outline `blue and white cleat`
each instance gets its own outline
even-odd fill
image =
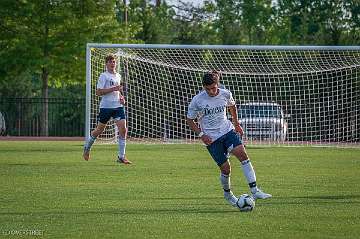
[[[236,207],[237,200],[238,200],[231,191],[229,192],[225,192],[224,190],[224,197],[227,202],[231,205],[235,207]]]
[[[264,192],[259,189],[256,189],[258,190],[254,193],[252,193],[252,197],[256,200],[257,199],[265,199],[273,197],[271,196],[273,195]]]

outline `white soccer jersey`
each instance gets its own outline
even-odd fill
[[[102,73],[99,78],[97,84],[97,89],[106,89],[120,84],[121,78],[120,74],[118,73],[113,74],[106,71],[106,72]],[[117,108],[123,106],[120,102],[120,95],[119,91],[114,91],[112,92],[101,96],[100,108]]]
[[[192,100],[189,106],[187,116],[188,118],[193,119],[197,118],[199,122],[201,130],[207,135],[211,137],[213,141],[214,141],[234,128],[234,127],[230,120],[228,120],[226,115],[227,107],[235,105],[235,102],[232,96],[231,92],[225,89],[219,89],[219,94],[213,97],[208,95],[206,91],[202,91],[195,96]]]

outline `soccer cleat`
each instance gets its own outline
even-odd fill
[[[84,160],[88,161],[90,158],[90,150],[88,148],[84,147],[83,156]]]
[[[270,194],[262,192],[260,189],[256,189],[258,190],[254,193],[252,193],[252,195],[255,200],[258,199],[265,199],[270,198],[273,196]]]
[[[236,207],[237,200],[238,200],[233,194],[231,191],[229,192],[224,191],[224,197],[227,202],[231,205],[235,207]]]
[[[128,158],[124,157],[119,157],[118,155],[118,158],[116,162],[126,164],[132,164],[132,162],[126,159]]]

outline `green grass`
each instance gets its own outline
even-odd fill
[[[151,145],[129,144],[127,150],[129,159],[135,163],[128,166],[115,164],[116,145],[95,145],[92,152],[92,160],[88,162],[82,161],[82,142],[11,142],[1,141],[0,149],[0,238],[20,238],[16,233],[23,233],[22,238],[199,238],[359,238],[360,231],[360,149],[319,148],[305,147],[294,148],[276,147],[248,147],[248,152],[256,170],[258,183],[265,191],[273,194],[273,198],[268,200],[258,200],[254,212],[242,213],[228,205],[223,198],[218,176],[218,169],[202,145]],[[238,162],[232,157],[232,190],[238,195],[249,191]],[[40,235],[30,235],[27,230],[33,230]]]

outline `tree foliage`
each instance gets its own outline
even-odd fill
[[[223,0],[205,1],[202,6],[181,2],[175,6],[170,6],[164,1],[156,1],[156,4],[145,0],[120,1],[112,0],[1,0],[0,5],[0,46],[2,50],[0,54],[0,95],[21,95],[25,96],[38,95],[49,85],[56,88],[76,84],[84,85],[85,65],[85,50],[87,42],[118,43],[127,42],[194,44],[258,44],[311,45],[358,45],[360,41],[360,4],[355,0],[279,0],[275,2],[270,0]],[[17,92],[11,80],[21,78],[17,85],[23,84],[21,92]],[[127,23],[123,19],[123,13],[127,11]]]
[[[359,9],[360,5],[354,0],[349,0],[345,1],[339,0],[315,0],[311,1],[297,0],[293,1],[285,0],[278,1],[277,16],[278,24],[276,27],[278,28],[278,32],[282,37],[279,43],[284,44],[309,45],[355,45],[359,44],[358,34],[360,25],[356,20],[359,16]]]
[[[41,82],[41,96],[47,100],[49,86],[58,87],[84,82],[85,63],[84,63],[86,42],[97,40],[108,41],[109,39],[122,42],[124,34],[114,15],[115,1],[67,0],[2,0],[0,4],[0,28],[2,32],[0,39],[0,46],[7,50],[0,53],[0,68],[2,68],[0,84],[5,85],[7,81],[11,81],[16,76],[24,71],[28,72],[18,84],[28,85],[32,79]],[[42,135],[48,135],[48,106],[46,100],[42,112]],[[7,88],[7,91],[2,90],[1,95],[13,95],[18,93],[16,88]],[[31,88],[25,95],[29,95]]]
[[[124,12],[127,11],[127,20],[126,25],[131,26],[137,30],[133,38],[142,42],[147,43],[169,43],[174,36],[171,30],[173,27],[173,22],[174,10],[165,3],[167,2],[162,2],[158,1],[156,5],[150,4],[145,0],[134,0],[126,4],[123,2],[117,5],[117,9],[120,14],[119,20],[124,22],[123,17]]]
[[[86,43],[92,42],[105,43],[135,43],[214,44],[324,45],[360,45],[360,4],[358,0],[205,0],[203,5],[198,6],[180,1],[177,5],[170,5],[165,1],[127,0],[0,0],[0,97],[49,97],[63,95],[58,93],[69,91],[72,97],[85,95],[85,57]],[[44,105],[44,118],[47,113]]]
[[[215,5],[211,2],[205,1],[204,6],[202,7],[196,7],[191,4],[181,2],[176,8],[177,13],[174,18],[175,24],[173,29],[175,36],[170,43],[179,44],[219,44],[218,36],[213,25],[213,21],[215,17]]]
[[[86,45],[87,42],[126,42],[125,34],[121,26],[116,20],[114,13],[115,1],[109,1],[43,0],[2,0],[0,3],[0,28],[2,32],[0,39],[0,46],[5,50],[0,53],[1,82],[9,80],[14,74],[18,74],[24,71],[31,72],[22,80],[28,82],[35,80],[42,81],[42,87],[45,89],[47,84],[55,87],[59,87],[84,82],[84,76],[85,66],[84,62]]]

